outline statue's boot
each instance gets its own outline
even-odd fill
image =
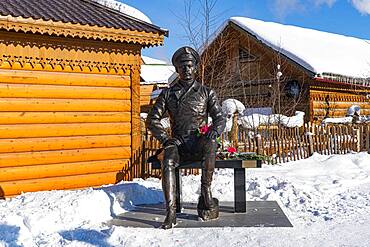
[[[162,169],[162,186],[166,203],[166,216],[161,228],[165,229],[169,229],[173,227],[176,223],[176,184],[175,169],[175,165],[178,163],[173,159],[164,159]]]
[[[210,142],[206,148],[204,167],[202,170],[201,183],[201,193],[198,204],[198,216],[205,221],[218,218],[219,214],[219,208],[217,199],[212,197],[211,186],[215,165],[216,154],[215,151],[216,150],[215,143]]]

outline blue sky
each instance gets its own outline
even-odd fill
[[[213,13],[218,15],[216,26],[220,26],[226,20],[232,16],[241,16],[303,27],[329,32],[341,34],[370,40],[370,0],[218,0],[216,7]],[[179,47],[190,43],[184,38],[185,34],[181,24],[180,18],[184,16],[184,1],[190,0],[118,0],[122,2],[138,9],[148,16],[154,24],[169,30],[170,34],[165,40],[165,45],[162,47],[144,49],[143,54],[149,56],[169,61],[174,51]],[[197,3],[200,0],[192,0]]]

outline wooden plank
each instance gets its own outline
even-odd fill
[[[293,159],[294,161],[298,160],[297,151],[298,151],[297,146],[297,141],[294,137],[294,135],[290,140],[291,147],[292,149]]]
[[[346,153],[349,153],[351,148],[350,145],[350,140],[351,142],[349,135],[349,128],[348,126],[344,126],[344,133],[345,139],[344,137],[345,143],[345,149]]]
[[[370,124],[367,124],[365,128],[366,130],[366,136],[365,134],[366,141],[365,148],[366,146],[366,150],[369,154],[370,152]]]
[[[321,150],[321,154],[325,155],[326,154],[325,152],[325,148],[324,135],[324,131],[323,126],[319,126],[320,136],[319,134],[320,147],[322,151]]]
[[[71,123],[69,124],[33,124],[11,125],[0,125],[0,138],[22,138],[33,137],[70,136],[93,135],[104,135],[127,134],[131,133],[131,123]]]
[[[297,148],[298,148],[297,156],[298,154],[298,159],[304,159],[304,152],[303,154],[304,150],[303,151],[304,147],[304,144],[298,128],[296,128],[296,139],[298,144]]]
[[[273,140],[274,147],[273,148],[275,156],[275,163],[276,165],[279,161],[278,160],[279,155],[277,146],[277,142],[275,138],[274,139],[275,135],[274,135],[272,140]]]
[[[362,137],[363,131],[363,126],[359,126],[357,129],[353,129],[353,133],[352,136],[355,137],[356,135],[356,138],[354,138],[353,143],[353,150],[357,152],[361,152],[362,141],[363,135]]]
[[[48,98],[71,99],[113,99],[130,100],[131,96],[131,92],[130,88],[104,87],[76,86],[67,86],[45,85],[12,84],[0,83],[0,98]]]
[[[340,145],[338,146],[339,150],[340,155],[341,154],[345,154],[344,149],[345,148],[343,135],[342,128],[340,127],[338,127],[339,131],[338,135],[339,133],[339,136],[338,137]]]
[[[111,147],[126,146],[130,146],[131,142],[131,135],[100,135],[98,136],[86,136],[64,137],[33,138],[0,139],[0,153],[26,152],[39,151],[62,150],[73,149],[90,148]]]
[[[0,69],[0,82],[6,83],[23,84],[32,84],[55,85],[85,86],[112,87],[130,87],[131,81],[129,76],[119,75],[112,75],[75,73],[55,72],[32,71],[22,70],[18,70]]]
[[[0,112],[20,112],[18,111],[27,112],[41,111],[44,112],[52,112],[56,111],[61,112],[69,112],[74,111],[78,112],[87,111],[91,111],[98,112],[102,111],[111,112],[131,112],[131,104],[130,100],[108,100],[86,99],[40,99],[34,98],[30,99],[24,98],[0,98]]]
[[[137,66],[133,66],[131,70],[131,81],[132,85],[131,88],[131,105],[130,103],[131,109],[131,135],[132,139],[131,142],[132,152],[131,157],[134,157],[134,154],[138,154],[140,151],[141,142],[140,113],[140,67],[138,64]],[[142,176],[141,166],[140,168],[139,166],[139,172],[138,176]],[[137,163],[132,161],[132,164],[139,164],[141,163]]]
[[[338,134],[338,130],[336,126],[333,126],[333,130],[334,146],[335,154],[339,154],[339,141]]]
[[[129,163],[129,159],[117,159],[115,160],[89,161],[85,162],[63,163],[42,165],[30,166],[12,167],[0,168],[0,182],[9,181],[13,181],[29,179],[35,179],[51,177],[59,177],[75,175],[90,174],[95,173],[119,171],[124,169],[128,167]]]
[[[0,112],[0,124],[20,124],[53,123],[95,123],[118,122],[131,122],[131,112]]]
[[[283,135],[281,138],[282,150],[281,148],[282,152],[281,153],[282,157],[282,161],[283,163],[287,162],[286,157],[287,159],[286,150],[285,139]]]
[[[343,102],[337,101],[339,102],[331,102],[331,109],[347,109],[355,103],[353,101],[347,102]],[[323,106],[325,106],[328,104],[324,101],[313,101],[314,110],[315,109],[320,110],[321,108],[321,112],[323,109],[324,111]],[[370,109],[370,105],[366,102],[356,102],[356,105],[358,105],[362,108],[366,109]]]
[[[69,176],[52,178],[37,179],[23,180],[17,181],[1,182],[0,185],[2,192],[0,192],[0,196],[8,196],[20,194],[24,192],[31,192],[47,190],[57,190],[66,189],[81,188],[106,184],[110,184],[118,182],[119,177],[117,172],[109,172],[105,173],[100,173],[84,175]]]
[[[129,159],[131,156],[131,147],[110,147],[108,148],[101,148],[79,149],[69,150],[47,151],[33,152],[11,153],[4,153],[0,154],[0,167],[13,167],[24,166],[37,165],[59,163],[79,162],[86,161],[94,161],[112,159]]]
[[[278,133],[277,135],[276,138],[277,136],[276,142],[277,140],[277,152],[278,162],[281,163],[282,163],[282,155],[281,144],[282,140],[279,135]]]
[[[150,95],[152,94],[154,87],[154,85],[141,85],[140,88],[141,95],[151,96]]]

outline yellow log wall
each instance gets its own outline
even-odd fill
[[[59,73],[56,80],[52,72],[28,71],[20,71],[0,70],[0,185],[3,196],[9,196],[23,192],[40,190],[80,188],[86,186],[95,186],[104,183],[113,183],[117,181],[116,174],[128,167],[131,156],[131,101],[130,76],[102,76],[86,75],[78,73]],[[91,85],[79,83],[82,76],[85,80],[93,77]],[[61,83],[50,84],[52,80]],[[107,80],[115,84],[103,83]],[[80,178],[82,181],[71,181]]]
[[[44,190],[80,188],[114,183],[124,179],[132,179],[131,168],[133,150],[138,148],[139,132],[132,136],[132,129],[137,129],[140,103],[139,97],[140,45],[118,45],[107,42],[83,41],[52,38],[40,41],[39,38],[28,40],[34,46],[10,44],[16,38],[22,40],[18,34],[0,37],[0,51],[2,55],[0,59],[0,197],[12,196],[25,192]]]
[[[154,85],[141,85],[140,88],[140,104],[143,108],[143,106],[147,106],[151,104],[150,99],[151,99],[151,95],[153,91]]]
[[[365,94],[361,92],[356,92],[348,90],[348,92],[333,92],[321,90],[310,90],[311,114],[311,120],[318,121],[322,120],[325,116],[332,117],[345,117],[349,109],[352,105],[356,105],[360,106],[360,115],[370,115],[370,100],[366,98]]]

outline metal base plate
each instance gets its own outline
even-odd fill
[[[233,202],[220,202],[220,213],[219,218],[214,220],[203,222],[198,219],[197,212],[197,203],[183,203],[183,208],[182,213],[177,214],[177,224],[174,228],[191,228],[214,227],[292,227],[291,223],[277,203],[274,201],[247,201],[247,213],[234,213]],[[149,204],[147,205],[139,205],[135,206],[134,210],[118,216],[106,224],[111,225],[127,227],[152,228],[159,228],[165,217],[165,208],[164,204]]]

